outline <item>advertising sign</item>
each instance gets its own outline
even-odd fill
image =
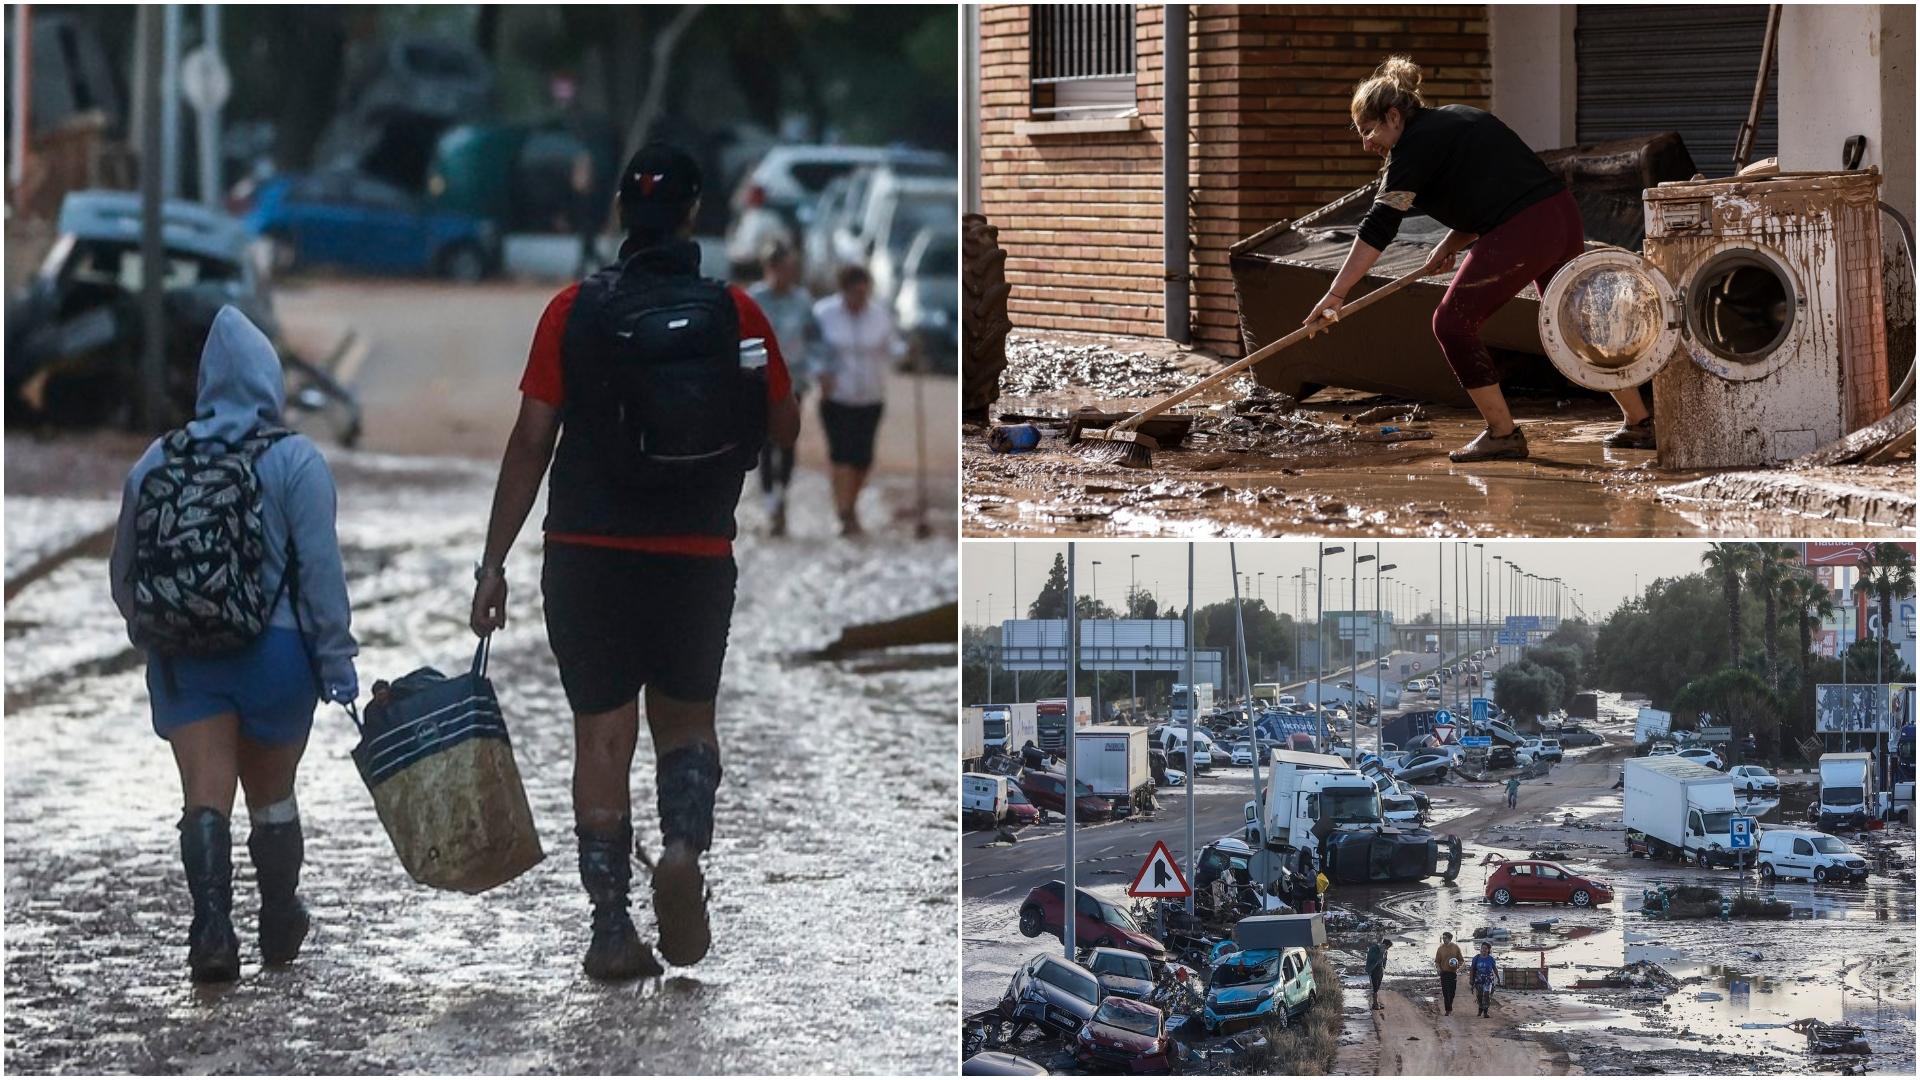
[[[1816,687],[1814,728],[1817,733],[1890,733],[1895,721],[1889,711],[1890,687],[1880,684],[1852,683],[1848,684],[1821,684]]]

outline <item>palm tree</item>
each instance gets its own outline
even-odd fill
[[[1878,603],[1880,638],[1883,644],[1891,639],[1892,621],[1892,606],[1895,600],[1912,594],[1915,588],[1915,566],[1913,556],[1899,543],[1882,542],[1869,545],[1874,574],[1869,580],[1871,589]]]
[[[1766,543],[1752,545],[1753,556],[1745,572],[1749,586],[1760,595],[1763,603],[1763,646],[1767,681],[1770,688],[1778,691],[1778,671],[1775,639],[1778,619],[1778,594],[1782,585],[1793,577],[1799,566],[1798,553],[1787,544]]]
[[[1728,666],[1738,666],[1740,659],[1740,587],[1742,578],[1755,557],[1754,545],[1749,542],[1709,543],[1709,549],[1702,557],[1703,564],[1720,577],[1727,608]]]
[[[1812,629],[1815,624],[1822,623],[1836,613],[1837,609],[1832,593],[1810,573],[1803,571],[1791,578],[1792,598],[1791,602],[1796,609],[1800,640],[1800,680],[1802,687],[1809,687],[1809,672],[1812,650]]]

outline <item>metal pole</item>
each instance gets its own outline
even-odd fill
[[[998,633],[989,645],[987,681],[988,685],[988,701],[993,703],[997,700],[994,695],[994,660],[1000,643]],[[987,620],[987,628],[992,631],[992,616],[991,593],[988,597]]]
[[[1194,715],[1197,711],[1195,617],[1195,543],[1189,542],[1187,625],[1187,668],[1189,701],[1186,746],[1188,750],[1186,755],[1187,835],[1188,843],[1187,880],[1192,883],[1197,868],[1196,827],[1194,787],[1197,781],[1193,764],[1195,729]],[[1186,910],[1191,914],[1194,910],[1194,897],[1190,891],[1186,899]]]
[[[1096,723],[1105,718],[1101,706],[1100,681],[1100,668],[1097,663],[1093,670],[1095,675],[1094,692],[1092,703],[1092,715]],[[1097,571],[1101,560],[1092,560],[1092,598],[1096,606],[1099,602],[1097,584]],[[1099,622],[1095,620],[1096,638]]]
[[[1316,614],[1316,666],[1313,687],[1313,705],[1316,718],[1324,720],[1320,707],[1325,665],[1324,644],[1324,557],[1327,550],[1316,542],[1317,557],[1315,574]]]
[[[1019,618],[1021,596],[1018,585],[1018,555],[1019,545],[1008,545],[1012,563],[1012,577],[1015,613],[1016,618]],[[1020,670],[1016,668],[1013,672],[1014,682],[1014,703],[1022,701],[1020,686]]]
[[[1067,557],[1068,612],[1067,618],[1067,711],[1065,757],[1065,893],[1063,899],[1062,939],[1066,957],[1070,962],[1076,960],[1077,882],[1075,839],[1077,811],[1076,763],[1077,721],[1076,677],[1078,662],[1077,608],[1075,588],[1075,544],[1069,541]]]
[[[1138,554],[1132,554],[1129,559],[1130,573],[1130,587],[1128,601],[1128,616],[1133,617],[1133,607],[1137,601],[1135,593],[1137,589],[1137,564]],[[1129,713],[1130,719],[1139,707],[1136,665],[1130,672],[1132,684],[1130,694]],[[1134,663],[1138,663],[1137,658]]]
[[[1190,341],[1189,237],[1188,232],[1189,175],[1188,8],[1185,4],[1167,4],[1163,9],[1163,185],[1164,329],[1169,340],[1184,344]]]
[[[164,394],[165,377],[164,364],[165,330],[163,303],[164,251],[162,243],[163,140],[161,118],[163,93],[161,85],[164,45],[159,8],[141,7],[138,11],[142,29],[141,46],[146,78],[142,101],[142,138],[140,155],[141,217],[141,306],[143,330],[137,420],[143,434],[157,432],[165,425]]]
[[[196,109],[197,125],[198,177],[200,200],[208,208],[217,208],[220,203],[220,157],[219,152],[221,117],[221,107]],[[201,6],[203,47],[214,57],[219,57],[221,51],[220,4],[208,3]]]
[[[1359,655],[1357,589],[1359,557],[1359,543],[1355,542],[1350,561],[1353,579],[1350,585],[1350,609],[1353,622],[1353,644],[1349,683],[1353,686],[1353,693],[1357,698],[1358,688],[1358,667]],[[1357,723],[1358,703],[1353,701],[1353,708],[1349,709],[1349,742],[1351,762],[1358,763]]]
[[[180,75],[182,20],[181,5],[168,3],[164,8],[164,49],[161,97],[163,110],[161,116],[162,150],[161,154],[164,197],[173,200],[179,196],[180,157]]]
[[[11,103],[11,143],[8,161],[8,183],[10,188],[18,188],[24,181],[29,142],[32,50],[30,4],[13,4],[13,35],[15,51],[12,68]]]
[[[1251,681],[1246,662],[1246,649],[1237,566],[1237,545],[1229,542],[1230,565],[1235,581],[1234,598],[1236,645],[1240,660],[1243,691],[1248,700],[1249,736],[1252,758],[1252,788],[1257,817],[1264,819],[1264,814],[1260,810],[1261,797],[1260,776],[1261,753],[1258,726],[1253,717],[1251,701]]]
[[[967,213],[983,213],[980,186],[982,148],[980,125],[981,102],[979,65],[980,49],[979,8],[974,5],[962,5],[966,54],[962,64],[964,95],[963,121],[965,142],[963,155],[965,208]]]

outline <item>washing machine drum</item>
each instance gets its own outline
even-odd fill
[[[1799,299],[1794,279],[1780,259],[1753,245],[1724,243],[1693,266],[1684,297],[1663,272],[1635,253],[1618,248],[1595,248],[1573,259],[1548,283],[1538,311],[1538,328],[1547,356],[1568,380],[1594,390],[1615,391],[1640,385],[1681,354],[1710,373],[1735,382],[1764,378],[1790,357],[1793,350],[1781,348],[1794,329]]]

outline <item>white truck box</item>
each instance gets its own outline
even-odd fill
[[[1673,857],[1714,865],[1735,865],[1738,859],[1731,842],[1731,820],[1738,814],[1732,780],[1727,775],[1675,755],[1629,759],[1624,766],[1623,819],[1627,828],[1644,836],[1651,855]]]
[[[1099,725],[1079,728],[1075,737],[1075,771],[1077,780],[1088,785],[1095,793],[1112,800],[1118,805],[1135,806],[1142,795],[1150,790],[1152,782],[1148,752],[1148,733],[1144,727],[1115,725]]]

